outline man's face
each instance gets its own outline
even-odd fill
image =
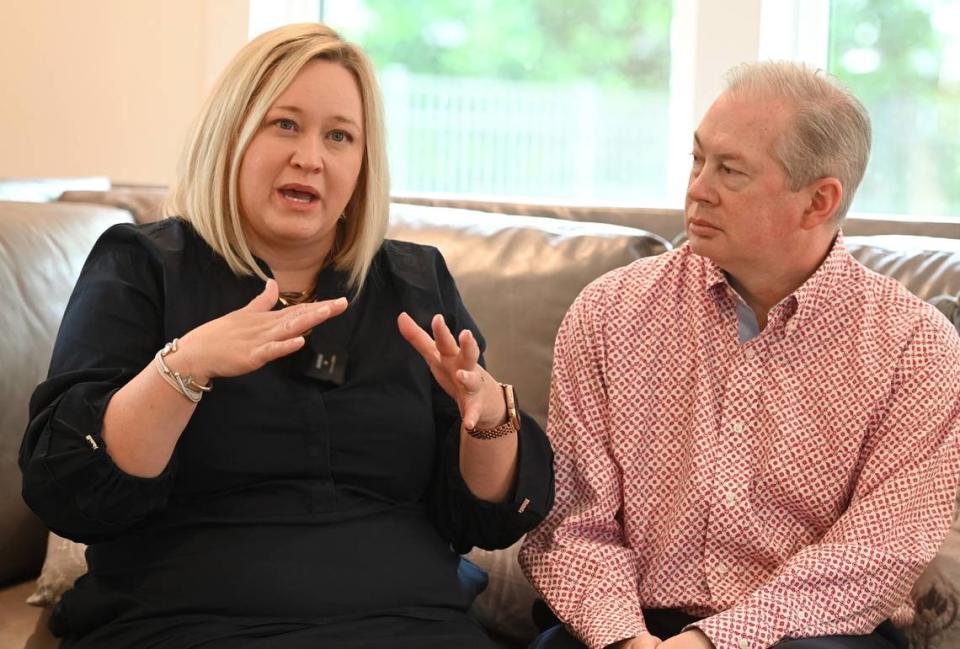
[[[791,111],[784,102],[725,93],[708,110],[694,136],[693,162],[689,179],[685,207],[685,224],[692,251],[711,259],[734,277],[768,271],[775,272],[791,254],[796,253],[804,208],[804,193],[790,191],[785,171],[774,155],[775,142],[787,131]]]

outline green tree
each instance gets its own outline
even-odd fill
[[[669,39],[672,4],[671,0],[607,0],[598,3],[593,0],[529,0],[436,0],[412,3],[389,0],[365,0],[373,21],[363,33],[344,33],[364,47],[378,67],[403,66],[413,73],[550,82],[570,82],[585,78],[605,87],[642,88],[665,88],[669,82]]]
[[[945,36],[934,22],[934,8],[959,0],[834,0],[831,4],[830,69],[864,102],[871,114],[875,133],[871,163],[855,204],[859,210],[884,212],[914,212],[960,216],[960,89],[945,87],[939,74],[945,61]]]

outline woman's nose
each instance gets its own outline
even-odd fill
[[[300,169],[308,173],[319,173],[323,171],[325,167],[323,147],[315,138],[300,138],[291,158],[291,165]]]

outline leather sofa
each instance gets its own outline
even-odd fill
[[[641,257],[662,253],[682,230],[680,213],[668,210],[537,207],[491,203],[459,203],[405,197],[391,206],[391,237],[437,245],[444,254],[468,306],[488,341],[488,363],[493,374],[516,385],[526,411],[545,424],[553,339],[565,311],[580,289],[603,272]],[[0,390],[0,649],[44,649],[58,644],[46,629],[47,609],[24,603],[37,586],[49,534],[21,502],[16,456],[26,421],[27,401],[35,385],[44,378],[61,314],[86,255],[98,235],[112,223],[157,219],[164,188],[120,187],[106,189],[100,179],[85,191],[75,183],[61,196],[57,191],[33,192],[27,197],[37,202],[0,200]],[[952,318],[958,315],[956,297],[960,291],[960,225],[942,221],[920,228],[916,222],[904,225],[913,235],[934,234],[939,236],[894,236],[897,224],[867,222],[864,236],[853,236],[861,226],[853,221],[847,228],[849,248],[869,267],[895,277],[924,299],[937,299],[943,312]],[[491,574],[490,584],[475,606],[475,615],[510,646],[522,647],[535,631],[529,613],[535,594],[518,573],[514,548],[494,553],[476,550],[469,556]],[[955,646],[946,634],[958,631],[945,622],[960,600],[960,568],[950,572],[954,563],[960,566],[960,532],[954,532],[947,542],[955,546],[947,568],[933,566],[918,587],[922,621],[928,626],[913,634],[925,648]],[[0,196],[20,198],[14,185],[0,181]]]

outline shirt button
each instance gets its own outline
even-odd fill
[[[736,498],[734,494],[732,493],[728,493],[725,497],[725,502],[727,506],[733,506],[736,502]]]
[[[745,639],[741,639],[739,643],[739,645],[740,649],[750,649],[750,643]]]
[[[752,348],[748,348],[744,350],[744,357],[748,360],[752,360],[755,358],[756,354],[755,350]]]
[[[728,571],[728,569],[725,565],[721,564],[717,566],[716,565],[715,572],[716,574],[721,576],[725,575]]]
[[[732,425],[732,430],[736,433],[741,433],[743,432],[745,427],[743,423],[739,421],[735,421]]]

